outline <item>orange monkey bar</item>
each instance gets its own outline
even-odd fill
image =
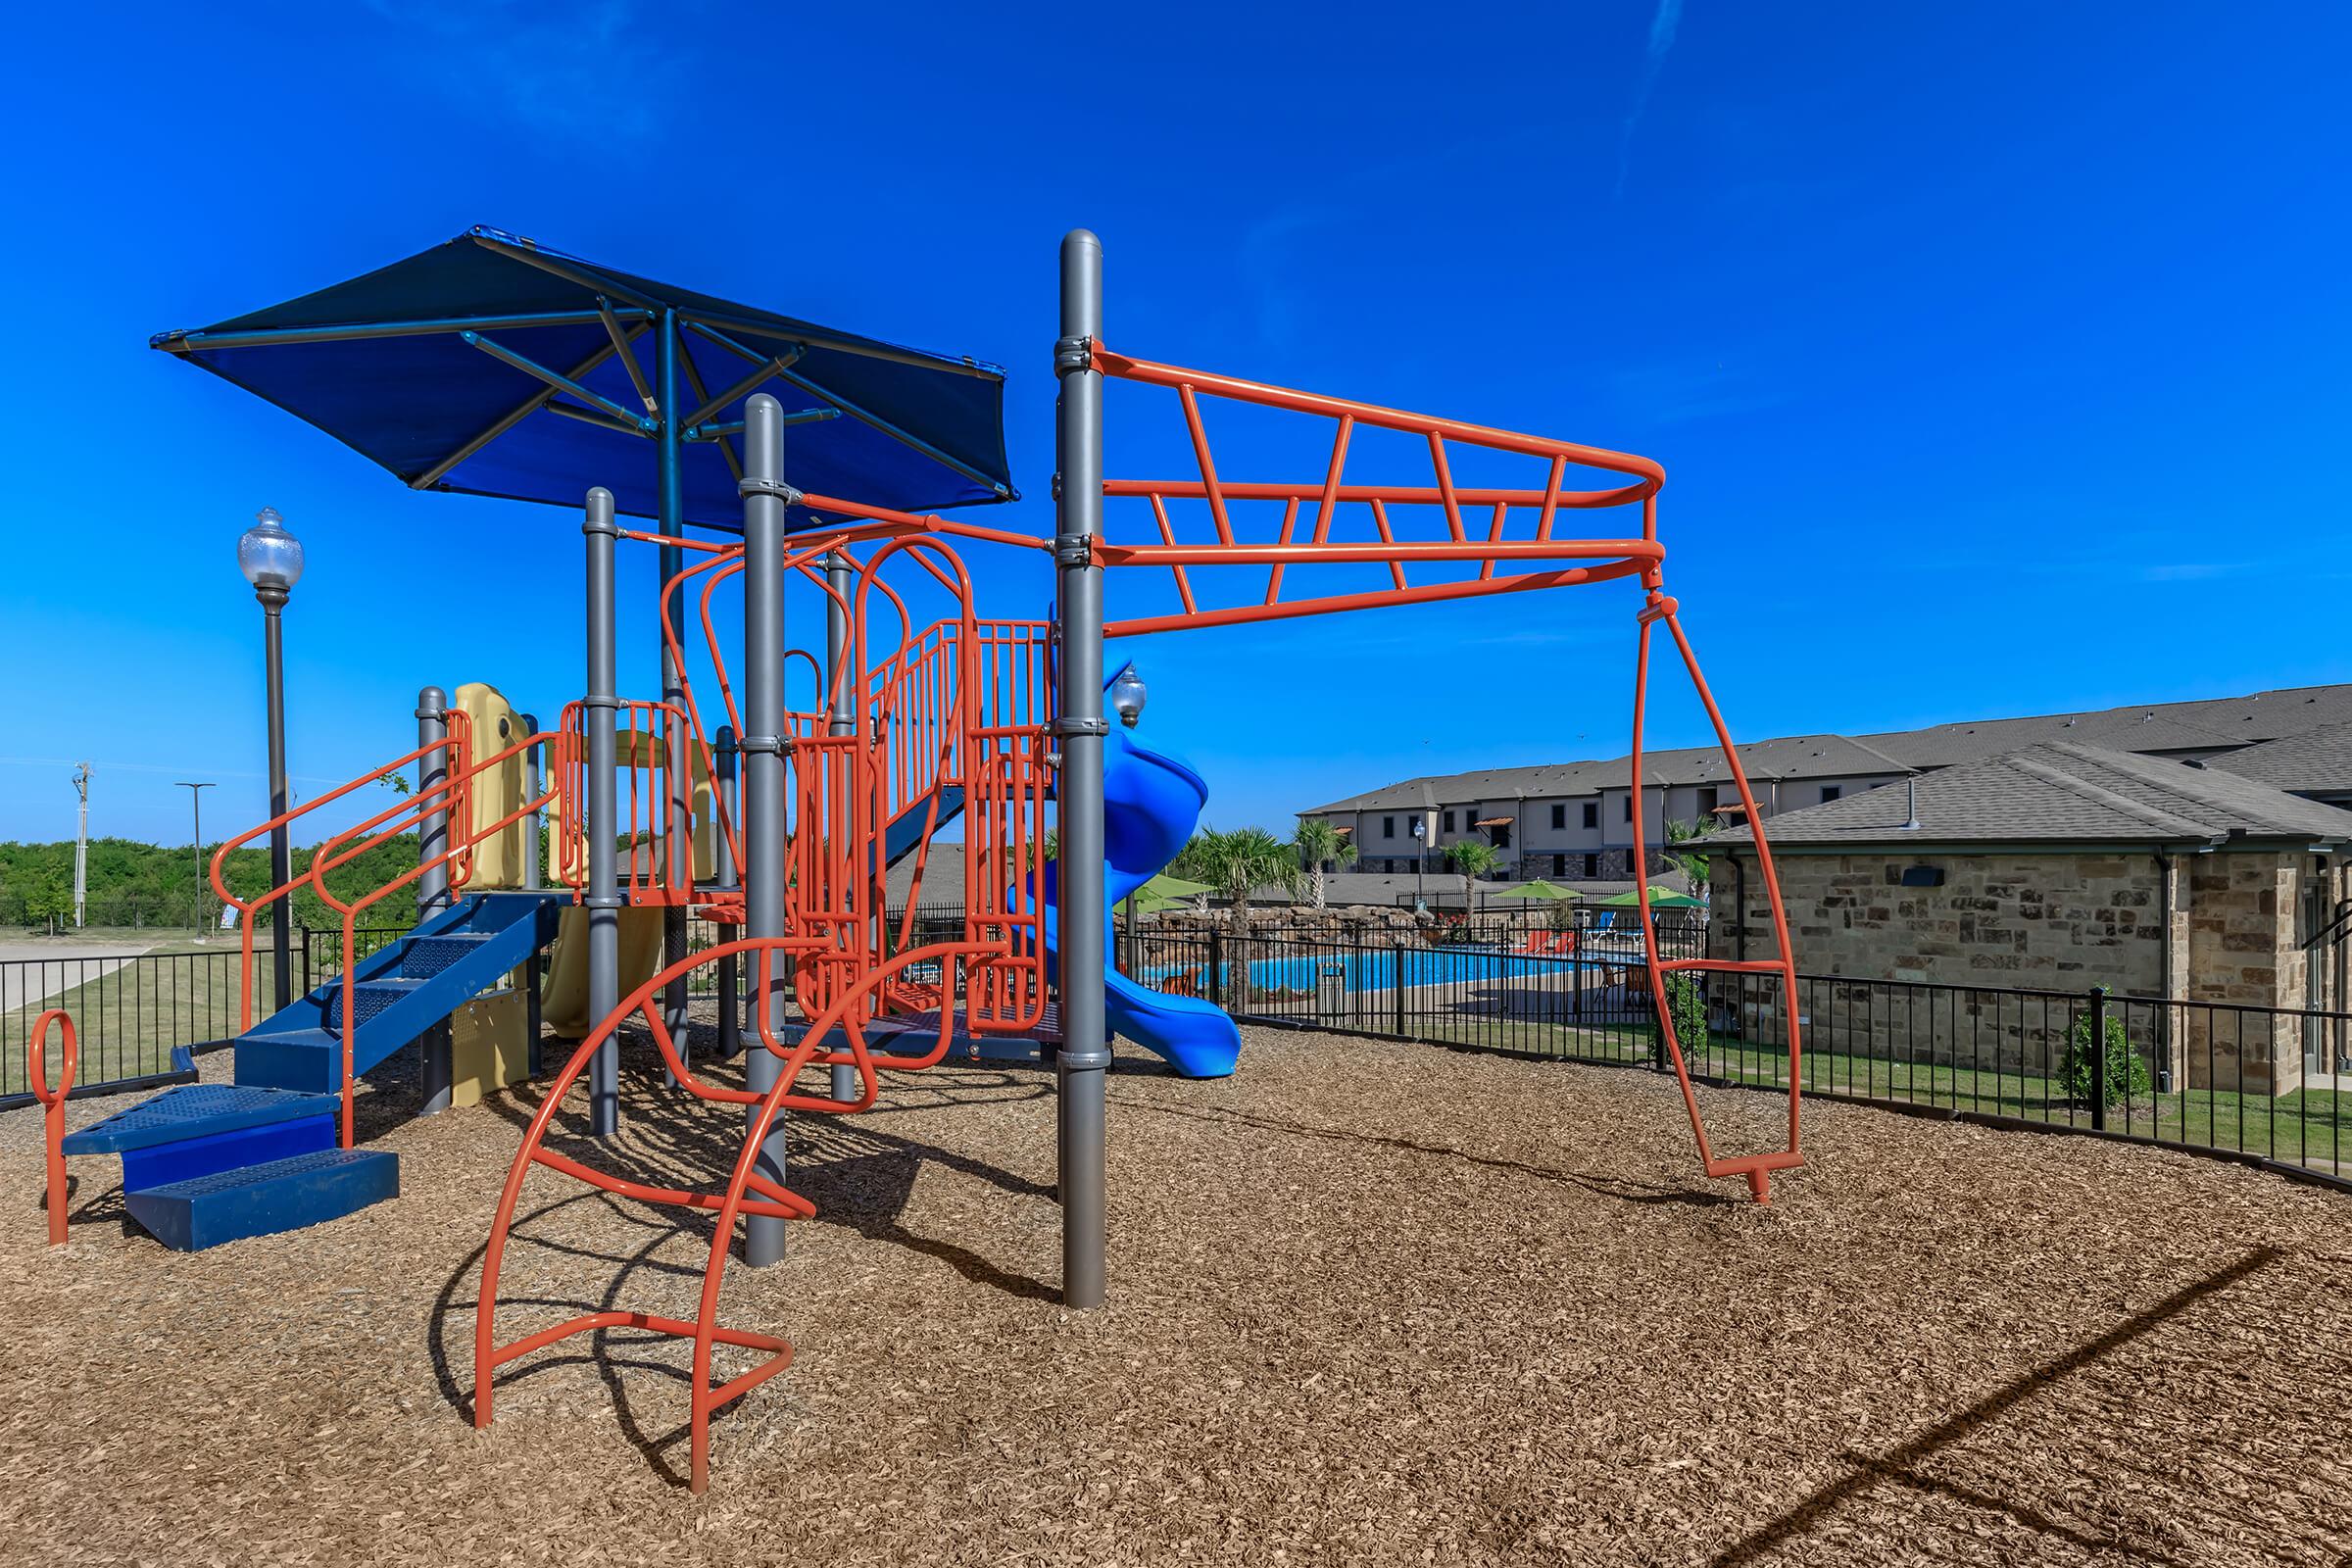
[[[1736,782],[1745,821],[1760,822],[1760,812],[1731,736],[1679,620],[1677,602],[1664,595],[1655,501],[1665,470],[1643,457],[1160,364],[1113,353],[1090,343],[1091,367],[1105,376],[1175,391],[1199,476],[1167,480],[1103,480],[1103,496],[1148,501],[1159,544],[1094,543],[1094,559],[1105,567],[1161,567],[1171,572],[1182,610],[1104,624],[1104,637],[1223,625],[1637,577],[1648,593],[1640,614],[1631,758],[1631,798],[1640,803],[1651,630],[1661,620],[1673,638]],[[1704,1168],[1709,1177],[1744,1176],[1756,1200],[1768,1202],[1770,1172],[1799,1166],[1800,1026],[1794,1012],[1794,974],[1785,910],[1764,833],[1756,834],[1761,876],[1770,902],[1779,956],[1770,960],[1659,959],[1649,899],[1643,810],[1635,809],[1633,845],[1645,965],[1661,1035],[1674,1066]],[[1788,1038],[1788,1134],[1786,1150],[1720,1158],[1709,1142],[1671,1014],[1666,976],[1690,972],[1778,976]],[[1204,397],[1332,419],[1336,426],[1322,479],[1297,483],[1229,481],[1218,474],[1200,402]],[[1419,436],[1428,446],[1432,484],[1396,485],[1347,482],[1350,437],[1358,426]],[[1459,487],[1452,481],[1449,445],[1541,459],[1548,466],[1542,488]],[[1296,599],[1282,597],[1288,568],[1348,564],[1387,566],[1387,588]],[[1252,602],[1203,608],[1191,577],[1194,568],[1266,567],[1263,595]],[[1639,505],[1639,538],[1561,537],[1555,530],[1562,514]],[[1271,542],[1247,541],[1236,533],[1234,506],[1281,503],[1280,530]],[[1204,503],[1215,539],[1179,543],[1169,508],[1170,501]],[[1404,538],[1391,508],[1438,509],[1445,532],[1435,538]],[[1376,539],[1335,538],[1334,524],[1343,506],[1367,508]],[[1624,482],[1596,489],[1566,489],[1569,466],[1614,474]],[[1513,514],[1532,512],[1533,527],[1512,538]],[[1484,531],[1475,529],[1465,508],[1486,511]],[[1311,528],[1302,528],[1302,511],[1314,507]],[[1441,575],[1413,580],[1407,567]],[[1477,571],[1443,575],[1446,564]]]

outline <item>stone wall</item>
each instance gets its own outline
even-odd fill
[[[2118,997],[2171,999],[2183,1005],[2117,1004],[2134,1045],[2177,1085],[2279,1094],[2300,1086],[2303,1056],[2300,1023],[2260,1009],[2304,1007],[2308,975],[2300,926],[2306,858],[2251,848],[2160,859],[2154,853],[1785,855],[1777,861],[1798,972],[1868,980],[2081,993],[2101,985]],[[2056,1070],[2077,1003],[1889,987],[1808,985],[1799,996],[1818,1049],[2032,1072]],[[1771,917],[1752,856],[1723,855],[1712,880],[1719,914],[1712,928],[1713,956],[1737,956],[1744,926],[1748,957],[1773,955]],[[1748,996],[1739,1027],[1761,1043],[1780,1040],[1779,1008]],[[1941,886],[1903,887],[1907,867],[1940,870]],[[1745,899],[1737,899],[1736,861],[1745,868]]]

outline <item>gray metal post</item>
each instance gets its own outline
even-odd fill
[[[616,858],[617,806],[615,722],[617,671],[614,563],[617,534],[612,493],[598,486],[586,498],[587,682],[582,706],[587,767],[583,829],[588,840],[589,877],[583,902],[588,920],[588,1016],[591,1029],[610,1017],[619,1003],[618,872]],[[591,1134],[602,1139],[615,1134],[618,1120],[618,1040],[607,1039],[590,1064]]]
[[[663,835],[673,866],[682,859],[682,873],[690,888],[693,878],[692,765],[683,725],[675,715],[684,708],[684,678],[679,662],[657,618],[662,701],[671,710],[662,725],[671,790]],[[660,325],[657,377],[661,423],[658,435],[661,532],[673,538],[682,536],[684,526],[682,493],[682,404],[679,397],[679,327],[674,311],[663,311]],[[683,1060],[689,1059],[688,984],[683,974],[666,986],[663,999],[664,1023]],[[659,594],[667,606],[669,624],[683,637],[682,591],[672,592],[667,586],[684,566],[680,546],[664,544],[659,548]],[[672,966],[688,956],[688,910],[681,905],[663,908],[663,966]]]
[[[1091,365],[1091,349],[1102,328],[1102,249],[1097,235],[1080,228],[1067,234],[1060,247],[1060,334],[1056,343],[1058,488],[1055,549],[1058,613],[1058,741],[1061,759],[1057,789],[1060,1051],[1057,1057],[1059,1186],[1063,1221],[1062,1283],[1065,1304],[1079,1309],[1101,1306],[1105,1298],[1106,1074],[1111,1058],[1105,1036],[1103,784],[1102,571],[1091,557],[1102,519],[1102,376]]]
[[[855,728],[856,683],[860,672],[844,670],[850,659],[848,616],[845,608],[853,587],[853,565],[847,557],[837,552],[826,555],[823,562],[826,581],[833,591],[826,596],[827,631],[827,658],[825,669],[828,697],[828,734],[835,736],[851,735]],[[854,1099],[860,1091],[856,1067],[836,1064],[831,1070],[830,1093],[837,1100]],[[887,907],[878,913],[887,925]]]
[[[540,953],[534,949],[521,967],[525,1000],[527,1069],[534,1079],[542,1072],[543,995]],[[524,839],[522,885],[527,890],[539,890],[543,884],[541,842],[544,809],[534,808],[522,820]],[[538,801],[544,789],[543,743],[533,743],[524,750],[526,801]],[[540,733],[536,714],[517,715],[525,736]],[[551,917],[543,910],[542,920]]]
[[[445,800],[436,800],[421,815],[419,827],[419,858],[423,868],[417,882],[416,904],[419,920],[426,919],[450,904],[448,865],[432,863],[449,851],[449,817]],[[435,1114],[450,1107],[452,1073],[450,1026],[445,1022],[430,1026],[419,1039],[421,1114]],[[427,686],[419,691],[416,710],[418,746],[440,748],[448,735],[447,697],[439,687]],[[434,749],[418,759],[418,799],[426,799],[449,780],[449,760],[446,749]]]
[[[782,568],[786,513],[794,494],[783,481],[783,412],[775,397],[760,392],[747,400],[745,412],[744,499],[745,721],[750,731],[737,742],[743,757],[746,936],[776,939],[784,934],[786,866],[784,662],[785,622]],[[753,1267],[766,1266],[782,1260],[786,1227],[779,1217],[748,1216],[745,1223],[745,1259]],[[771,960],[768,986],[751,999],[770,1031],[781,1031],[785,1016],[785,964]],[[747,1085],[762,1095],[776,1084],[782,1062],[756,1037],[750,1044]],[[758,1168],[767,1179],[782,1184],[786,1174],[785,1137],[779,1115],[760,1151]]]
[[[715,732],[713,750],[715,775],[712,785],[720,806],[719,822],[714,827],[717,886],[725,891],[741,886],[733,845],[722,824],[734,823],[740,833],[741,819],[736,775],[738,749],[734,728],[722,725]],[[738,958],[729,954],[716,959],[716,987],[718,998],[718,1051],[721,1058],[731,1058],[741,1050],[741,1004]]]
[[[282,644],[282,610],[288,598],[285,588],[263,587],[256,590],[265,610],[267,722],[271,819],[278,818],[291,808],[287,778]],[[290,941],[293,907],[291,896],[273,905],[270,919],[275,1008],[283,1010],[292,1001]],[[270,858],[272,888],[284,887],[291,879],[289,824],[280,822],[270,831]]]
[[[535,808],[521,821],[524,833],[522,886],[526,889],[535,890],[541,888],[543,875],[541,842],[544,814],[543,809]],[[526,748],[524,755],[526,801],[536,801],[544,791],[543,756],[545,743],[534,743]],[[518,718],[526,736],[539,733],[537,715],[523,714]]]

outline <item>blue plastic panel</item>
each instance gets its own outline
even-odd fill
[[[339,1110],[337,1102],[318,1096],[264,1087],[198,1084],[178,1086],[69,1135],[63,1140],[64,1152],[73,1155],[119,1152]]]
[[[337,1144],[338,1117],[333,1113],[334,1101],[327,1101],[319,1114],[125,1151],[122,1155],[122,1186],[126,1194],[330,1149]]]
[[[333,1219],[398,1195],[398,1160],[389,1151],[331,1150],[125,1194],[125,1203],[135,1220],[166,1247],[180,1250],[201,1250],[242,1238],[282,1232]]]

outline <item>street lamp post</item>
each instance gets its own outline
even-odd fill
[[[1425,865],[1426,819],[1422,813],[1416,812],[1410,825],[1411,835],[1415,842],[1416,900],[1415,910],[1417,916],[1426,910],[1423,887],[1423,876]]]
[[[291,878],[288,825],[279,819],[288,809],[283,703],[281,612],[304,568],[303,546],[285,529],[275,509],[264,508],[238,541],[238,564],[264,610],[265,623],[270,798],[271,889],[283,888]],[[292,998],[291,908],[281,900],[272,916],[272,957],[276,1007],[283,1009]]]
[[[175,786],[191,789],[194,841],[193,848],[196,878],[194,889],[195,921],[199,942],[209,940],[204,898],[205,864],[202,850],[200,792],[203,788],[215,787],[213,783],[180,781]]]

